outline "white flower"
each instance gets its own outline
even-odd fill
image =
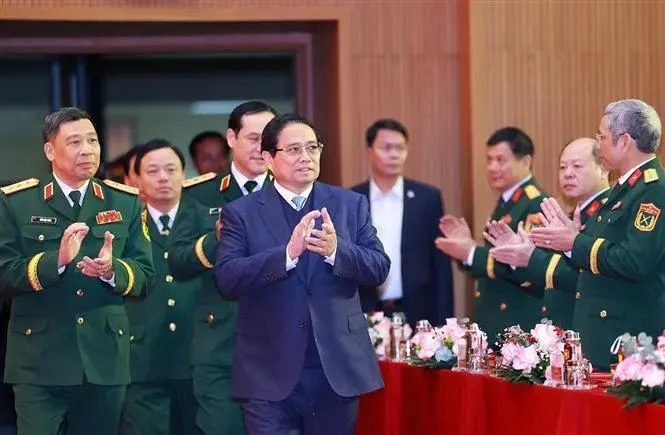
[[[531,330],[531,334],[537,341],[538,347],[542,349],[547,351],[560,350],[559,347],[560,343],[562,345],[560,338],[557,333],[556,329],[553,325],[540,323],[540,324],[535,325],[534,329]]]

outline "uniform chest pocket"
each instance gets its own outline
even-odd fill
[[[52,248],[53,245],[58,245],[64,231],[60,228],[55,226],[45,225],[25,225],[21,227],[21,234],[24,244],[28,248],[27,251],[36,250],[43,251]]]
[[[624,225],[626,222],[626,218],[628,214],[625,209],[617,209],[615,210],[611,210],[601,215],[601,220],[605,221],[605,224],[609,225],[620,224]],[[596,218],[598,217],[593,217]]]

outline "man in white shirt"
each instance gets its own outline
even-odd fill
[[[371,176],[369,180],[351,189],[368,197],[373,224],[391,261],[392,266],[385,282],[380,287],[360,287],[361,303],[364,311],[384,311],[388,316],[396,311],[405,313],[409,322],[413,324],[422,319],[427,319],[433,324],[443,324],[445,319],[453,315],[453,294],[452,271],[450,258],[435,248],[434,241],[439,235],[438,222],[444,211],[440,189],[404,177],[404,169],[408,153],[409,133],[403,124],[393,119],[381,119],[376,121],[366,131],[366,143]]]

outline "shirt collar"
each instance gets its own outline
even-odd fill
[[[167,214],[170,219],[170,225],[172,229],[173,223],[179,207],[179,203],[177,204],[170,210],[166,213],[161,212],[148,203],[147,202],[146,207],[150,215],[160,232],[163,230],[163,224],[159,219],[162,215]]]
[[[632,168],[621,176],[618,180],[618,185],[623,185],[637,169],[656,158],[656,156],[655,155],[644,161]]]
[[[246,182],[251,179],[248,178],[240,172],[233,161],[231,164],[231,173],[243,192],[243,194],[248,194],[244,186]],[[264,183],[267,177],[267,171],[252,179],[251,180],[257,182],[257,186],[254,191],[262,189]]]
[[[609,187],[607,187],[599,191],[580,204],[579,207],[580,210],[583,210],[590,204],[598,197],[609,189]]]
[[[69,195],[72,191],[77,190],[81,193],[80,204],[78,205],[82,205],[83,200],[87,191],[88,185],[89,187],[90,180],[86,180],[82,186],[77,189],[75,189],[69,186],[63,181],[58,178],[53,171],[53,176],[55,180],[63,192],[68,202],[70,202],[70,206],[73,203]]]
[[[517,189],[524,184],[533,177],[531,176],[533,175],[528,175],[528,176],[524,178],[514,185],[507,190],[503,192],[501,196],[502,196],[503,201],[506,202],[510,201],[510,200]]]
[[[313,188],[313,184],[309,186],[306,190],[299,194],[294,193],[290,191],[282,186],[275,180],[273,183],[274,186],[277,191],[287,203],[295,209],[295,205],[292,201],[293,198],[297,196],[301,196],[305,197],[305,203],[311,192]]]
[[[369,184],[370,194],[370,198],[373,198],[385,196],[393,196],[397,198],[403,198],[404,194],[404,180],[402,176],[400,176],[390,190],[384,192],[379,188],[374,179],[370,177]]]

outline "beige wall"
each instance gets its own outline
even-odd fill
[[[366,177],[366,159],[363,151],[363,130],[377,117],[391,116],[403,120],[412,132],[412,144],[407,174],[442,188],[449,212],[470,217],[478,234],[496,199],[486,186],[484,174],[484,142],[492,131],[509,123],[524,128],[534,139],[537,149],[535,172],[545,188],[555,193],[558,149],[571,138],[594,133],[606,102],[625,97],[644,98],[660,111],[665,110],[665,33],[661,30],[665,17],[665,2],[624,0],[605,1],[599,0],[288,0],[96,0],[34,1],[4,0],[0,19],[146,20],[151,21],[290,21],[331,20],[338,22],[338,72],[340,76],[341,178],[344,185],[351,185]],[[457,292],[463,292],[465,285],[460,273],[456,276]],[[465,311],[464,297],[458,297],[458,315]]]
[[[665,2],[646,2],[629,0],[603,1],[544,1],[522,0],[487,1],[471,1],[470,11],[472,122],[473,199],[475,228],[477,233],[491,210],[495,195],[488,189],[484,176],[484,161],[485,141],[494,129],[511,124],[521,127],[532,137],[536,146],[535,173],[542,185],[552,194],[557,194],[557,166],[560,148],[568,141],[576,137],[594,135],[606,103],[617,99],[640,98],[653,105],[661,115],[665,114],[665,35],[662,24],[665,17]]]

